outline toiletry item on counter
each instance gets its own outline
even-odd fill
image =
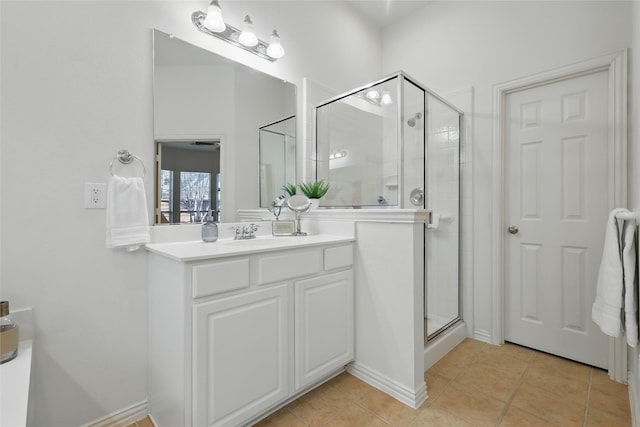
[[[0,364],[7,362],[13,359],[17,356],[19,339],[19,334],[18,336],[19,329],[17,324],[10,315],[9,308],[9,301],[0,301]]]
[[[210,211],[204,218],[202,222],[201,235],[203,242],[216,242],[218,238],[218,228],[217,224],[213,221],[213,216]]]
[[[289,236],[294,234],[295,230],[295,225],[294,221],[272,221],[272,235],[277,236]]]

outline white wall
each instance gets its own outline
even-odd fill
[[[162,66],[156,65],[154,72],[154,137],[158,139],[178,139],[201,138],[205,135],[213,137],[222,134],[226,135],[233,133],[231,129],[234,122],[233,105],[229,105],[226,100],[234,100],[235,77],[233,67],[221,65],[177,66]],[[217,103],[211,101],[216,99],[225,100],[225,102]]]
[[[629,126],[630,130],[628,155],[629,161],[629,208],[635,208],[640,213],[640,117],[638,113],[640,104],[640,79],[634,77],[634,72],[629,72],[628,81],[630,89],[629,98]],[[629,347],[628,356],[628,365],[630,373],[629,384],[633,392],[632,413],[636,422],[640,416],[640,363],[639,359],[640,351],[639,347],[633,348]],[[631,14],[632,22],[637,23],[633,27],[630,58],[630,70],[640,70],[640,27],[636,25],[640,22],[640,2],[633,2]],[[640,257],[640,250],[638,256]]]
[[[456,89],[473,87],[474,99],[472,110],[467,110],[466,122],[472,121],[472,160],[464,166],[473,168],[473,236],[467,235],[462,239],[473,239],[473,266],[466,264],[465,269],[473,268],[473,296],[467,294],[467,304],[472,303],[473,318],[466,319],[476,337],[487,339],[491,336],[491,320],[496,308],[492,306],[491,212],[492,132],[492,85],[502,82],[585,60],[628,47],[631,40],[631,3],[610,1],[527,2],[523,1],[499,2],[472,1],[468,2],[434,2],[404,20],[385,29],[384,36],[383,61],[385,73],[400,68],[443,96]]]
[[[105,249],[105,211],[83,209],[83,182],[107,182],[109,163],[120,148],[127,148],[142,158],[150,172],[153,164],[151,28],[156,28],[291,82],[300,88],[304,75],[342,90],[380,76],[381,34],[343,5],[333,2],[222,2],[227,21],[238,27],[245,13],[250,13],[260,36],[265,39],[274,27],[279,30],[287,55],[273,64],[197,31],[190,22],[191,11],[206,8],[208,1],[142,1],[40,2],[3,0],[0,4],[2,110],[1,149],[1,299],[11,301],[12,308],[34,307],[36,338],[32,379],[31,426],[79,426],[146,399],[147,320],[146,257],[144,252],[129,253]],[[152,203],[153,173],[146,177],[148,203]],[[341,31],[326,31],[328,22]]]

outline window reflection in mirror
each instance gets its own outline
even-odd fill
[[[208,141],[157,141],[157,169],[159,173],[159,223],[200,223],[207,213],[211,213],[217,222],[220,218],[220,140]]]
[[[270,207],[273,200],[284,192],[281,188],[288,183],[295,183],[296,138],[295,133],[295,115],[260,128],[259,142],[260,146],[260,207]]]
[[[199,222],[203,214],[211,210],[218,221],[235,221],[237,209],[251,209],[260,207],[261,194],[259,141],[260,129],[290,117],[288,135],[292,135],[291,141],[295,144],[296,98],[294,85],[225,58],[154,29],[153,33],[154,53],[154,137],[159,155],[156,171],[155,223],[174,223]],[[295,182],[295,153],[287,162],[287,180]],[[217,141],[218,146],[209,153],[204,144]],[[281,187],[281,183],[264,183],[270,188]]]

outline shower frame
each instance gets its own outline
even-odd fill
[[[396,109],[397,123],[403,124],[405,92],[405,81],[423,91],[422,120],[427,121],[428,117],[428,96],[432,97],[458,114],[458,152],[457,157],[458,169],[457,178],[458,204],[457,263],[458,313],[456,317],[432,333],[427,334],[427,300],[426,296],[428,283],[427,276],[427,253],[428,223],[423,226],[423,252],[422,256],[424,271],[423,289],[424,295],[424,346],[462,322],[463,298],[462,292],[463,288],[461,267],[462,223],[460,219],[462,208],[462,185],[461,180],[462,172],[460,167],[461,150],[464,142],[462,129],[464,112],[405,72],[401,70],[331,98],[316,106],[315,110],[315,134],[314,143],[315,161],[313,162],[314,174],[317,181],[318,177],[317,161],[319,157],[317,136],[318,130],[318,120],[317,109],[397,78],[396,86],[398,97],[397,103],[400,107]],[[360,206],[361,208],[380,209],[398,208],[403,209],[413,209],[404,203],[405,185],[404,167],[405,159],[405,125],[397,126],[398,153],[396,166],[399,173],[397,186],[398,204],[393,206],[384,205],[380,206],[368,205]],[[426,208],[428,191],[427,173],[428,143],[427,127],[426,124],[423,128],[423,192],[424,201],[421,210],[430,210]],[[328,209],[339,209],[345,207],[339,206],[322,206]]]

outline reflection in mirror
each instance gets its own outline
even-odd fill
[[[157,152],[155,222],[163,223],[199,222],[210,209],[218,221],[236,221],[236,210],[256,208],[260,205],[259,133],[259,129],[270,123],[267,130],[291,136],[291,143],[295,144],[295,86],[158,31],[153,31],[154,50],[154,136]],[[295,154],[287,160],[287,170],[294,170],[288,180],[295,181]],[[285,117],[290,118],[288,124],[277,125]],[[264,183],[272,188],[281,185]]]
[[[296,156],[295,115],[260,128],[259,138],[260,148],[260,207],[270,207],[273,200],[283,193],[282,187],[286,184],[295,182],[295,162]]]
[[[209,211],[217,222],[220,217],[220,139],[195,141],[157,141],[157,169],[159,173],[159,185],[160,223],[199,223]]]
[[[370,86],[365,89],[351,92],[329,101],[316,108],[317,125],[316,130],[317,180],[323,179],[331,185],[330,190],[320,202],[322,206],[339,207],[351,207],[398,206],[398,184],[399,150],[398,130],[400,89],[398,85],[399,77],[395,76]],[[421,178],[424,173],[414,173]]]

